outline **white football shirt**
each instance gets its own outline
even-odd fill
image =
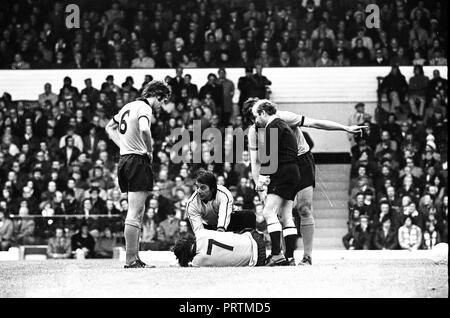
[[[193,259],[192,266],[197,267],[227,267],[250,266],[256,266],[258,255],[258,249],[257,244],[249,232],[238,234],[230,232],[221,232],[203,229],[201,229],[195,233],[196,239],[196,254]]]
[[[223,186],[217,184],[217,191],[216,196],[207,202],[203,202],[199,197],[196,190],[189,199],[186,205],[186,213],[191,223],[192,229],[195,233],[199,230],[204,228],[203,224],[220,227],[227,229],[233,210],[233,197],[230,191]]]
[[[151,125],[152,110],[150,105],[143,101],[137,100],[124,105],[120,111],[112,118],[118,125],[119,137],[120,155],[133,154],[145,155],[148,151],[147,147],[142,137],[139,127],[139,119],[143,117],[147,119],[150,127],[150,123]]]

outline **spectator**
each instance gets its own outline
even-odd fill
[[[329,60],[329,55],[327,51],[323,50],[325,51],[322,51],[321,56],[320,58],[316,60],[315,66],[318,67],[326,67],[333,66],[334,64],[334,63],[330,58]]]
[[[349,126],[356,125],[363,125],[366,120],[371,120],[371,115],[365,112],[365,104],[360,102],[356,104],[354,108],[355,108],[356,112],[351,115],[348,120],[348,124]],[[357,144],[356,143],[353,136],[354,135],[348,134],[349,141],[351,142],[352,147]]]
[[[11,69],[30,69],[30,63],[29,63],[23,59],[21,54],[17,53],[14,56],[14,61],[11,65]]]
[[[158,221],[157,223],[155,211],[153,207],[149,207],[143,217],[143,221],[142,230],[140,241],[140,248],[143,250],[148,250],[153,249],[152,245],[155,241],[157,232],[156,232]]]
[[[354,66],[368,66],[370,63],[370,52],[368,48],[363,45],[363,41],[361,38],[357,38],[355,43],[356,43],[354,47],[352,48],[351,53],[351,65]]]
[[[360,216],[360,223],[350,230],[350,231],[343,239],[344,245],[346,249],[355,250],[367,250],[371,249],[372,241],[372,231],[369,222],[368,217],[365,215]]]
[[[90,195],[90,199],[92,206],[91,214],[98,214],[102,215],[107,214],[106,203],[99,195],[100,190],[98,187],[94,186],[90,189],[89,193]]]
[[[416,250],[420,248],[422,243],[422,232],[420,228],[416,225],[412,223],[412,219],[409,216],[405,218],[404,225],[399,228],[398,233],[398,238],[399,244],[402,249],[406,249],[411,251]]]
[[[179,230],[179,221],[175,216],[175,211],[173,210],[169,210],[171,211],[167,214],[167,218],[164,221],[160,222],[159,226],[162,232],[164,233],[165,241],[169,246],[173,246],[175,243],[175,237],[176,237]]]
[[[95,254],[95,241],[93,236],[89,233],[87,224],[81,224],[80,228],[76,234],[71,237],[71,247],[72,251],[74,251],[76,255],[80,254],[85,258],[93,258]]]
[[[230,124],[230,120],[233,113],[233,98],[235,90],[234,83],[226,77],[226,71],[223,67],[218,70],[219,79],[218,77],[218,82],[223,89],[223,109],[221,126],[225,126],[226,127]]]
[[[153,197],[150,199],[149,204],[150,207],[154,208],[155,212],[155,213],[158,217],[158,220],[161,221],[165,220],[170,210],[173,210],[173,206],[169,199],[161,194],[161,190],[159,186],[154,184],[152,194],[153,192]]]
[[[390,105],[389,112],[393,112],[394,109],[401,106],[404,100],[404,98],[408,88],[405,77],[402,75],[398,66],[394,65],[391,69],[390,73],[385,77],[384,77],[380,87],[381,90],[387,93],[388,98]]]
[[[423,68],[417,64],[414,68],[414,76],[410,78],[409,83],[409,89],[408,93],[409,97],[408,101],[412,112],[415,116],[422,117],[424,116],[425,105],[426,101],[426,93],[429,81],[428,77],[424,75]]]
[[[442,50],[438,49],[434,49],[432,57],[429,61],[429,65],[432,66],[442,66],[447,65],[447,58],[443,57],[442,54],[443,56]]]
[[[94,253],[95,253],[95,258],[111,258],[113,257],[113,253],[116,243],[116,239],[112,234],[111,230],[109,227],[105,227],[102,232],[101,234],[96,241]]]
[[[63,228],[57,227],[55,230],[55,235],[49,239],[47,249],[47,257],[51,259],[66,259],[71,258],[72,254],[72,249],[71,242],[70,238],[66,237],[64,234]]]
[[[375,52],[375,58],[372,64],[374,66],[387,66],[389,65],[389,61],[386,59],[385,58],[383,52],[381,48],[377,48]]]
[[[207,83],[200,88],[199,95],[199,99],[205,99],[208,93],[210,94],[212,99],[214,103],[213,109],[211,109],[213,113],[219,112],[219,116],[222,117],[223,107],[223,87],[218,83],[216,74],[210,73],[207,78]]]
[[[19,218],[14,220],[13,223],[14,233],[13,235],[15,244],[20,245],[30,245],[35,244],[36,240],[34,234],[35,224],[34,219],[27,217],[29,216],[27,207],[21,207],[19,210]]]
[[[80,154],[80,150],[74,145],[74,137],[70,135],[69,135],[65,137],[65,143],[66,145],[62,147],[59,153],[59,157],[62,163],[66,166],[68,166],[76,160]]]
[[[273,83],[269,80],[268,80],[266,76],[262,75],[262,71],[263,69],[262,65],[256,63],[255,68],[256,73],[252,75],[253,82],[250,86],[249,91],[249,96],[247,97],[257,97],[261,99],[268,98],[270,97],[270,90],[269,86]]]
[[[12,244],[13,234],[13,223],[10,219],[6,217],[5,211],[0,208],[0,251],[7,251]]]
[[[391,65],[395,65],[404,66],[411,65],[410,60],[407,56],[403,47],[399,47],[397,51],[393,54],[389,61]]]
[[[430,222],[428,222],[424,232],[423,233],[423,248],[428,250],[433,249],[435,245],[440,243],[441,241],[440,233],[437,230],[434,224]]]
[[[427,45],[429,40],[428,33],[427,31],[420,26],[420,24],[419,20],[413,20],[412,23],[412,27],[409,34],[409,40],[411,47],[414,40],[418,40],[421,47],[423,47]]]
[[[169,82],[169,86],[171,87],[172,93],[174,96],[177,103],[181,97],[181,90],[184,86],[183,69],[182,67],[177,67],[176,70],[176,76],[172,78]]]
[[[191,60],[191,58],[188,53],[183,53],[181,58],[181,62],[179,64],[180,67],[185,68],[197,68],[197,64],[195,61]]]
[[[380,250],[392,250],[397,249],[398,244],[398,240],[396,231],[391,228],[391,221],[388,217],[382,220],[382,227],[375,231],[373,244],[375,249]]]
[[[58,101],[58,95],[54,94],[52,91],[52,87],[50,83],[46,83],[44,86],[44,93],[40,94],[38,97],[38,101],[40,105],[43,105],[47,100],[51,102],[52,106],[55,106],[57,101]]]
[[[184,77],[184,85],[183,85],[186,89],[188,98],[194,98],[198,97],[198,89],[196,84],[191,83],[192,77],[190,74],[186,74]]]
[[[249,66],[245,68],[245,76],[239,78],[238,83],[238,89],[240,90],[240,94],[238,104],[240,109],[239,114],[242,114],[242,109],[244,101],[246,101],[250,96],[252,89],[253,91],[253,86],[256,85],[255,81],[252,75],[253,75],[253,67]]]
[[[155,61],[150,57],[148,57],[146,52],[143,48],[139,48],[137,52],[137,58],[133,59],[131,64],[131,68],[155,68]]]

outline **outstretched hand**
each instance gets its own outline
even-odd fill
[[[356,134],[360,133],[362,136],[363,131],[369,128],[368,126],[362,126],[354,125],[352,126],[348,126],[347,128],[347,132],[352,134]]]

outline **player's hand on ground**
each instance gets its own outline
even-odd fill
[[[364,131],[370,127],[366,126],[352,125],[354,126],[347,126],[347,132],[351,133],[352,134],[358,134],[359,132],[361,135]]]

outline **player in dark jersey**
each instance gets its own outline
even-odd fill
[[[302,235],[304,250],[304,255],[299,265],[312,265],[312,259],[313,237],[315,226],[312,207],[313,197],[313,189],[315,186],[315,162],[307,142],[300,127],[308,127],[325,130],[335,130],[346,131],[353,134],[361,133],[367,126],[346,126],[330,120],[320,120],[307,117],[287,111],[281,111],[277,110],[276,115],[291,127],[296,137],[298,149],[297,160],[300,172],[301,179],[296,197],[294,202],[298,209],[301,218],[300,231]],[[252,125],[249,130],[248,137],[253,178],[256,184],[260,178],[259,169],[259,163],[257,143],[257,138],[258,134],[255,125]],[[249,122],[254,122],[254,116],[252,111],[256,103],[266,101],[255,98],[250,98],[244,104],[244,114]]]
[[[297,163],[297,143],[294,134],[290,128],[286,123],[276,116],[276,108],[274,104],[269,101],[263,103],[259,103],[257,107],[253,107],[252,111],[255,118],[255,124],[260,127],[265,127],[264,146],[265,154],[269,154],[269,160],[261,163],[260,174],[271,178],[267,188],[267,195],[263,213],[267,225],[267,229],[271,239],[272,249],[272,254],[268,257],[266,266],[286,265],[289,259],[293,259],[293,253],[296,247],[297,231],[292,215],[293,201],[295,197],[300,179],[300,175]],[[281,250],[281,236],[282,230],[285,244],[285,255]],[[273,160],[279,160],[274,172],[273,170]],[[280,215],[283,228],[278,218],[278,215]],[[272,152],[276,149],[276,157]]]

